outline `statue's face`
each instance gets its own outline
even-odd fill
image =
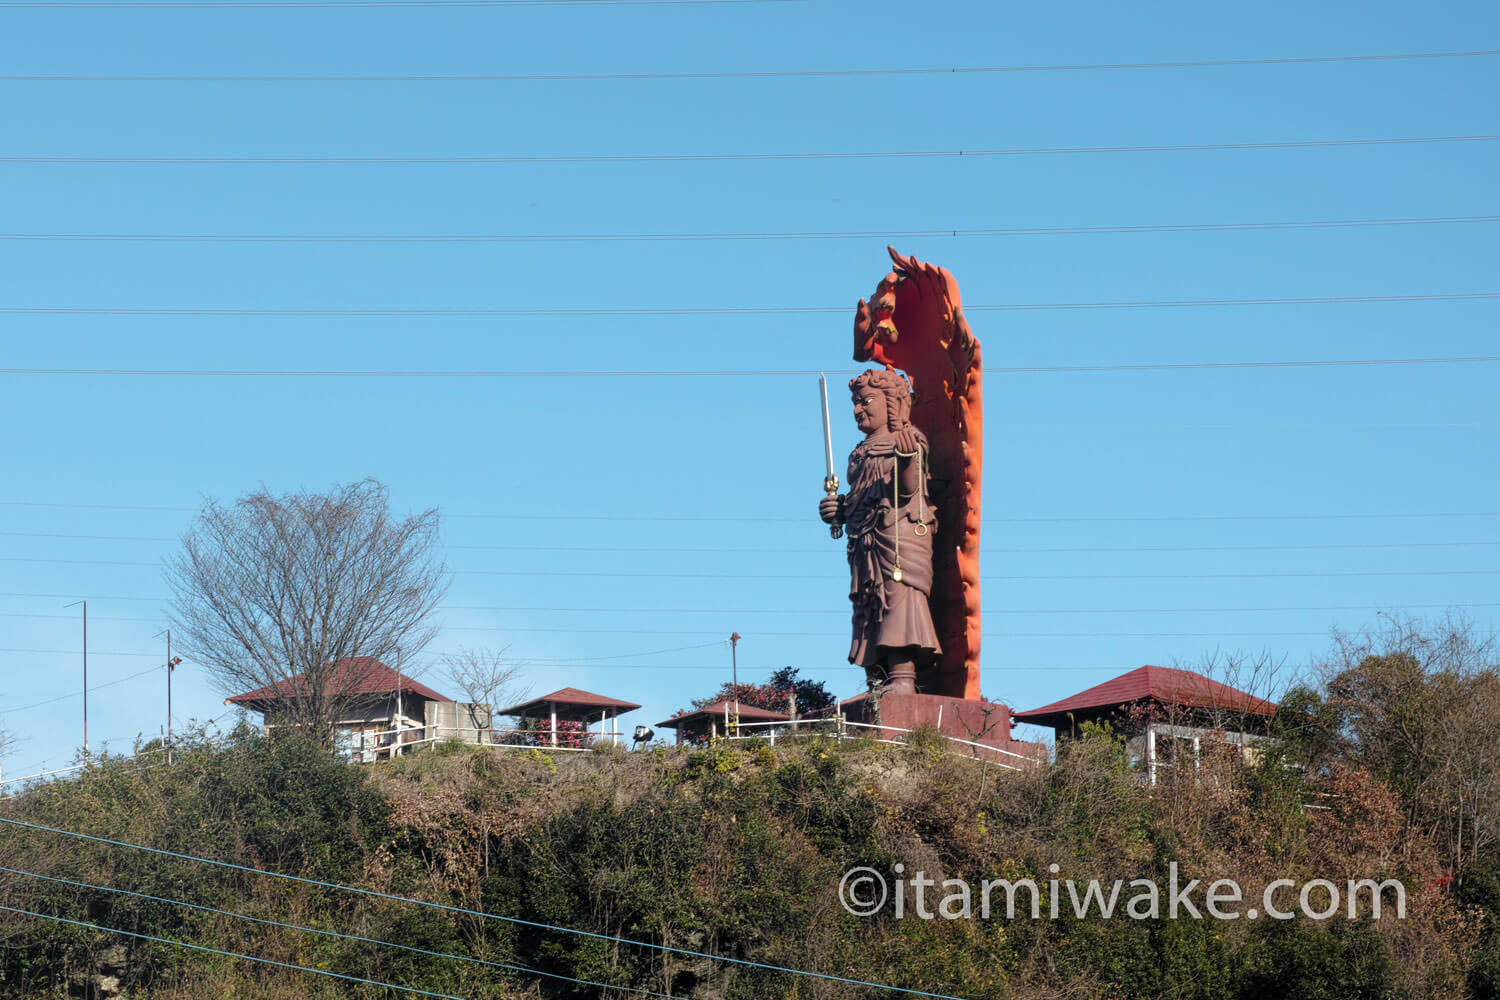
[[[853,394],[853,407],[855,420],[858,427],[867,436],[887,426],[887,402],[884,392],[872,387],[864,387],[855,390]]]

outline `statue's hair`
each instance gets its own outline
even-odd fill
[[[881,390],[887,399],[887,429],[894,432],[910,425],[911,393],[908,383],[900,373],[889,369],[869,369],[850,381],[849,386],[851,393],[867,387]]]

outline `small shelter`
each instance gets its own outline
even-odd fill
[[[463,724],[468,733],[489,725],[487,707],[460,704],[373,657],[352,657],[339,660],[326,682],[327,690],[335,694],[339,718],[331,719],[338,741],[357,760],[373,760],[394,744],[427,740],[442,730],[457,730]],[[225,703],[263,714],[263,733],[283,723],[288,702],[307,697],[308,687],[304,674],[299,673],[283,681],[228,698]]]
[[[791,722],[791,717],[785,714],[742,703],[737,704],[731,699],[719,699],[700,708],[682,711],[657,725],[676,730],[676,743],[700,741],[706,738],[716,738],[720,735],[729,735],[736,716],[739,723],[760,723]],[[773,727],[757,726],[753,732],[768,730]]]
[[[600,722],[600,738],[608,737],[611,743],[619,745],[621,735],[617,723],[613,724],[620,714],[638,709],[641,705],[569,687],[496,711],[496,715],[549,721],[546,743],[556,747],[559,743],[559,722],[580,723],[586,733],[591,722],[596,719]]]
[[[1149,783],[1156,784],[1159,768],[1181,761],[1199,761],[1203,739],[1210,737],[1237,748],[1242,759],[1252,754],[1252,744],[1267,737],[1252,730],[1264,729],[1264,721],[1276,712],[1276,704],[1192,671],[1147,664],[1049,705],[1013,715],[1014,721],[1053,728],[1058,747],[1076,736],[1085,723],[1106,723],[1126,737],[1127,752],[1145,763]]]

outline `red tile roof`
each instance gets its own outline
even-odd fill
[[[1014,713],[1015,721],[1046,725],[1067,714],[1152,699],[1164,704],[1193,708],[1208,708],[1270,716],[1274,713],[1276,705],[1192,671],[1151,665],[1145,665],[1062,700],[1025,712]]]
[[[677,728],[686,724],[701,722],[705,723],[711,718],[723,720],[727,708],[730,714],[734,713],[733,703],[726,699],[720,699],[699,709],[685,710],[662,722],[657,723],[658,727]],[[739,718],[743,721],[790,721],[790,716],[780,713],[741,703],[738,710]]]
[[[452,700],[402,673],[398,676],[396,671],[373,657],[352,657],[340,660],[330,678],[331,689],[341,697],[364,695],[394,694],[399,684],[401,691],[439,702],[448,702]],[[287,680],[228,698],[225,703],[251,707],[255,703],[269,703],[286,698],[296,697],[306,691],[304,675],[300,673]]]
[[[549,705],[555,705],[560,708],[591,709],[602,709],[613,708],[623,712],[639,709],[640,705],[574,688],[568,687],[495,712],[499,716],[529,716],[547,714]]]

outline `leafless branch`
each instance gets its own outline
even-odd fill
[[[464,648],[440,658],[448,677],[474,704],[496,709],[508,706],[525,698],[531,688],[522,682],[523,674],[522,668],[512,663],[506,656],[508,647],[497,649]]]
[[[439,517],[434,509],[402,520],[391,516],[386,488],[371,479],[320,492],[274,496],[262,488],[227,507],[208,500],[193,528],[183,537],[181,550],[167,562],[165,578],[172,592],[171,623],[185,656],[204,667],[217,688],[232,695],[271,685],[290,685],[300,696],[280,703],[280,722],[326,730],[348,705],[350,672],[338,664],[350,657],[413,658],[436,634],[428,619],[447,589],[446,569],[435,555]]]

